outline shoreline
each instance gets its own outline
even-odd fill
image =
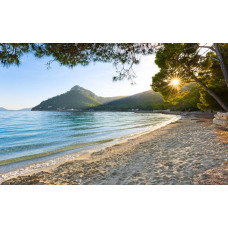
[[[181,119],[160,128],[155,131],[147,133],[114,145],[102,149],[92,153],[86,154],[53,166],[47,168],[40,171],[35,171],[25,176],[18,176],[2,183],[4,184],[97,184],[195,184],[228,184],[228,172],[227,168],[228,160],[228,141],[228,132],[220,129],[212,124],[212,115],[204,115],[195,113],[190,115],[184,115]]]
[[[144,129],[146,130],[140,132],[131,134],[117,138],[110,142],[99,145],[93,145],[91,149],[83,149],[79,151],[70,153],[70,154],[61,155],[55,158],[49,159],[43,161],[37,162],[35,162],[29,165],[25,165],[19,168],[17,168],[11,171],[7,172],[0,173],[0,184],[3,182],[8,180],[12,178],[15,178],[22,175],[25,176],[33,174],[42,171],[46,171],[56,167],[67,162],[75,160],[80,160],[85,158],[86,157],[90,157],[91,154],[96,153],[107,148],[115,146],[115,145],[124,143],[128,141],[129,140],[139,137],[154,131],[176,121],[177,121],[182,118],[181,117],[180,115],[175,115],[176,117],[161,124],[153,126],[151,126],[149,130]]]

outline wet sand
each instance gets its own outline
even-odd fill
[[[101,185],[110,185],[121,184],[125,185],[142,184],[176,184],[180,185],[197,184],[228,184],[228,130],[216,126],[212,124],[211,115],[207,116],[203,115],[195,115],[191,114],[183,117],[178,121],[156,130],[123,143],[112,146],[95,153],[84,155],[57,166],[53,166],[41,171],[29,175],[15,177],[4,182],[1,184],[23,184],[76,185],[80,184]]]

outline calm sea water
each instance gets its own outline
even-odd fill
[[[130,134],[142,132],[147,130],[154,126],[159,125],[174,118],[174,115],[168,115],[148,113],[116,112],[54,112],[10,111],[0,111],[0,172],[8,171],[10,169],[30,163],[65,154],[80,151],[93,146],[111,142],[119,138]]]

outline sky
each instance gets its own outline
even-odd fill
[[[132,86],[128,80],[113,82],[112,77],[116,75],[116,69],[111,63],[92,63],[88,66],[85,67],[81,66],[77,66],[72,69],[64,66],[60,66],[57,62],[52,63],[51,68],[48,70],[46,64],[49,59],[48,58],[38,59],[29,54],[22,57],[21,64],[19,67],[15,66],[11,66],[7,68],[0,67],[0,107],[3,107],[7,109],[15,110],[25,108],[31,108],[37,105],[44,100],[69,91],[73,86],[78,85],[93,92],[97,95],[106,97],[117,96],[125,96],[134,94],[149,90],[151,89],[150,85],[152,82],[152,76],[158,72],[158,69],[154,62],[154,56],[141,57],[140,65],[134,66],[134,70],[137,76],[135,80],[136,84]]]

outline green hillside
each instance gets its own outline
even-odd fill
[[[94,93],[79,86],[74,86],[71,90],[63,94],[54,97],[42,102],[37,106],[32,109],[32,111],[55,110],[73,110],[71,109],[78,110],[83,110],[95,107],[106,103],[107,102],[113,101],[113,100],[121,98],[122,97],[107,97],[109,98],[100,97],[95,94]]]
[[[32,109],[32,111],[37,111],[50,110],[48,111],[57,110],[63,111],[66,110],[86,110],[90,109],[97,110],[129,110],[133,109],[148,110],[152,110],[152,105],[157,104],[162,104],[163,100],[161,95],[152,91],[148,91],[131,96],[127,97],[102,97],[98,96],[92,92],[83,88],[79,86],[74,86],[71,90],[63,94],[54,97],[42,102],[37,106]]]
[[[151,90],[149,90],[141,93],[113,101],[103,105],[95,107],[95,110],[120,110],[120,111],[136,109],[143,110],[152,110],[152,106],[156,104],[163,104],[163,100],[162,96],[158,93],[154,92]]]

